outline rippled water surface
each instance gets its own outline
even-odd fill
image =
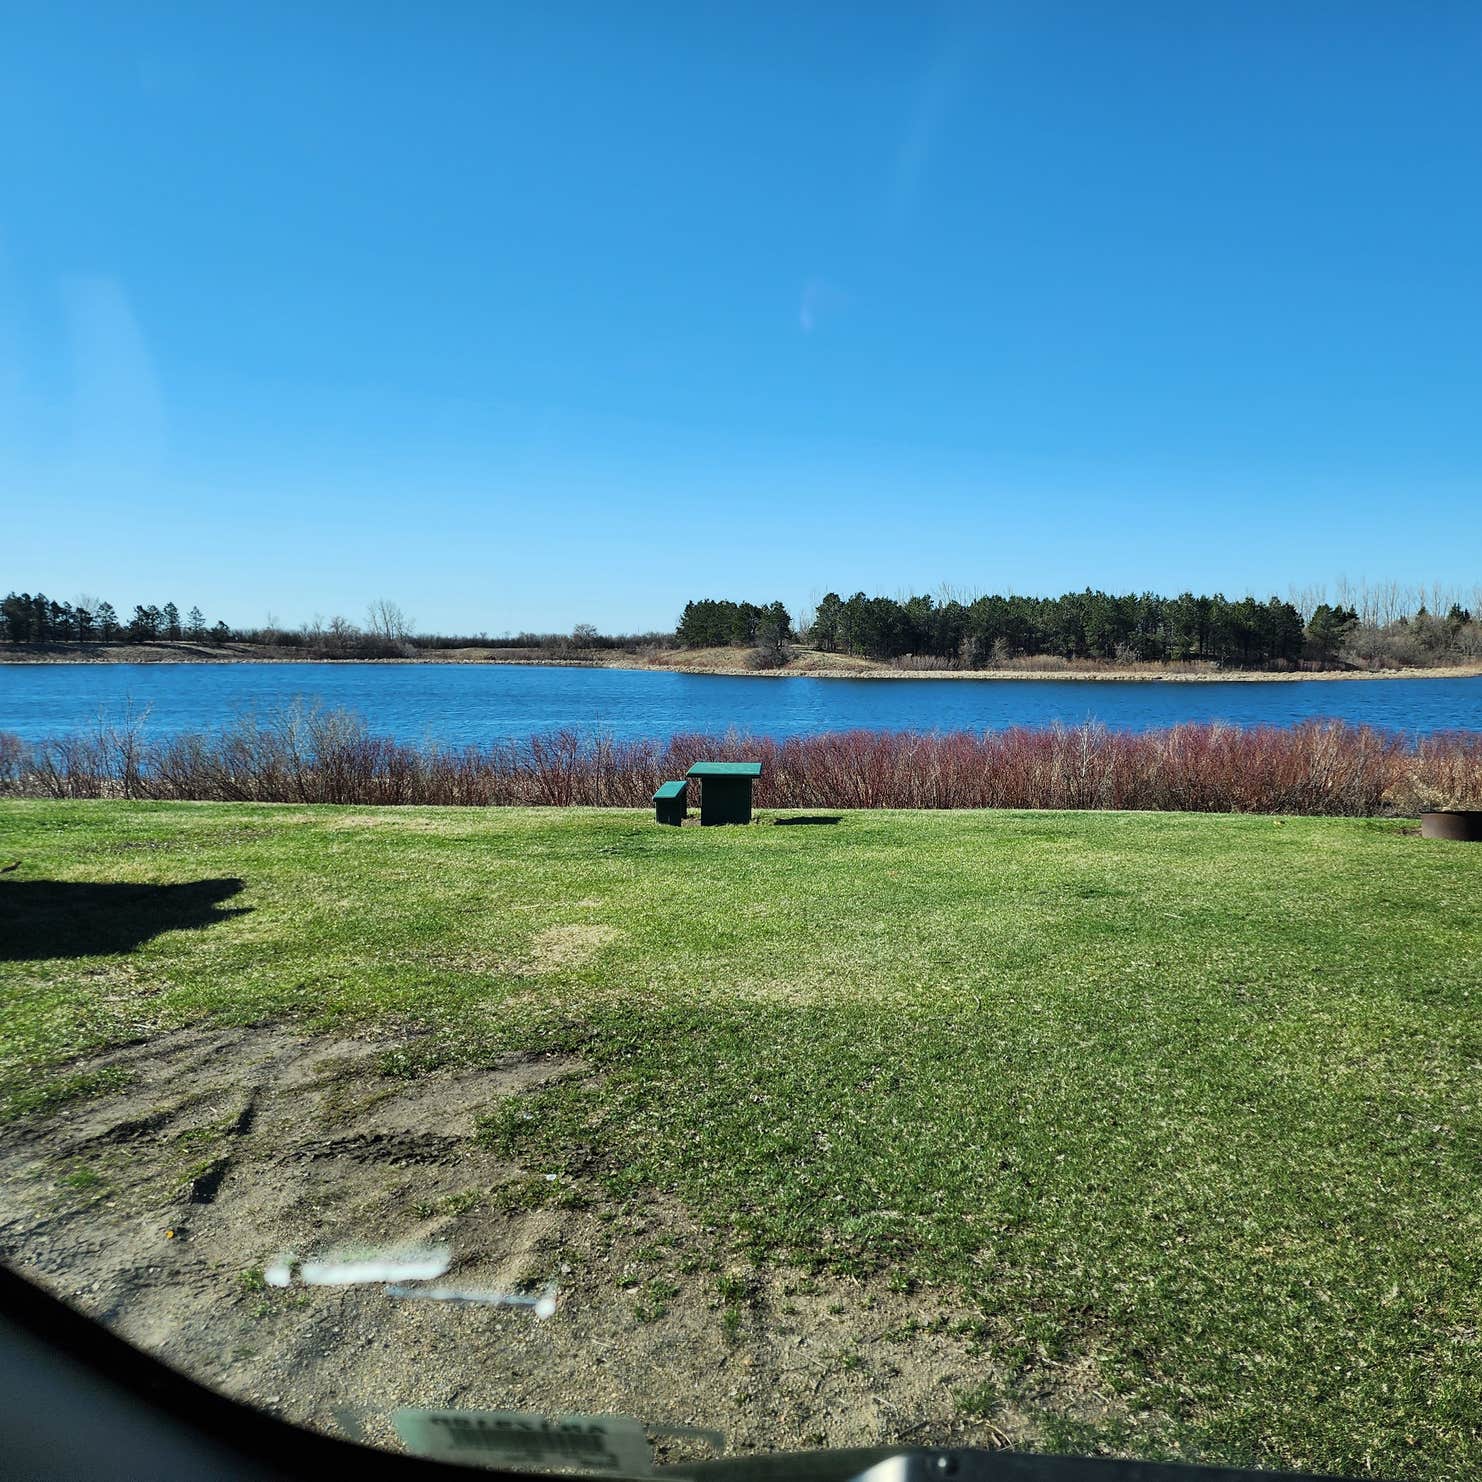
[[[0,665],[0,728],[34,740],[89,727],[102,711],[118,717],[128,705],[147,710],[151,734],[215,728],[245,710],[268,711],[297,699],[355,710],[376,730],[408,741],[485,742],[563,727],[624,737],[663,737],[678,731],[741,731],[782,736],[852,728],[952,730],[1099,720],[1114,728],[1145,729],[1193,719],[1280,725],[1325,716],[1417,732],[1451,728],[1482,729],[1482,679],[1248,682],[748,678],[579,668],[400,664],[225,664],[211,665]]]

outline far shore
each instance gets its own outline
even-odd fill
[[[984,669],[903,668],[850,655],[799,649],[785,667],[756,668],[746,663],[746,649],[630,651],[584,650],[549,653],[540,650],[475,647],[427,651],[404,657],[369,658],[312,656],[285,649],[264,652],[260,645],[232,643],[220,647],[184,642],[180,643],[0,646],[0,664],[217,664],[221,663],[367,665],[430,664],[614,669],[749,678],[779,678],[996,681],[1140,681],[1166,683],[1201,683],[1482,678],[1482,663],[1425,668],[1300,670],[1296,671],[1222,670],[1208,664],[1055,666],[1053,661],[1028,660],[1015,667]]]

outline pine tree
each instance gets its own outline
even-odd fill
[[[160,629],[161,615],[158,608],[151,606],[136,605],[128,629],[128,640],[132,643],[142,643],[152,641],[157,638]]]
[[[98,606],[95,616],[99,639],[105,643],[115,641],[119,630],[119,621],[116,611],[110,602],[103,601]]]
[[[29,640],[31,625],[30,595],[11,592],[0,602],[0,615],[3,619],[5,635],[11,642],[22,643]]]
[[[161,618],[165,637],[171,641],[179,641],[182,636],[182,630],[180,616],[178,608],[173,602],[167,602],[162,609]]]
[[[204,616],[198,606],[193,606],[188,613],[186,621],[186,636],[194,642],[202,642],[206,636],[206,628]]]
[[[839,639],[843,602],[837,593],[830,591],[818,602],[810,629],[810,639],[814,646],[825,651],[833,651]]]
[[[1323,602],[1315,608],[1307,627],[1307,635],[1321,659],[1330,661],[1336,657],[1344,642],[1358,624],[1357,612],[1350,607],[1346,609],[1340,604],[1332,606]],[[1423,606],[1417,614],[1417,618],[1424,616],[1425,610]]]
[[[777,600],[764,609],[756,625],[754,641],[763,662],[771,667],[779,667],[788,660],[787,644],[794,634],[790,616],[784,604]]]

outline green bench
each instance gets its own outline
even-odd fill
[[[687,809],[687,783],[682,780],[664,782],[653,795],[656,811],[656,821],[661,824],[678,826],[683,823]]]
[[[697,762],[688,770],[687,778],[702,780],[701,825],[749,824],[752,817],[752,788],[754,780],[762,774],[761,762]]]

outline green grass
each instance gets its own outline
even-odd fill
[[[1,962],[0,1087],[22,1115],[104,1086],[71,1063],[84,1052],[169,1025],[295,1016],[309,1025],[368,1020],[435,1031],[382,1068],[402,1076],[523,1046],[578,1052],[595,1073],[501,1108],[485,1133],[531,1168],[600,1181],[609,1198],[672,1198],[730,1235],[739,1259],[801,1262],[964,1308],[1017,1394],[1080,1361],[1132,1419],[1095,1433],[1068,1415],[1045,1431],[1052,1443],[1381,1476],[1463,1478],[1481,1466],[1482,1101],[1482,848],[1425,843],[1393,822],[1154,814],[852,813],[836,827],[666,830],[635,813],[12,803],[0,806],[0,851],[24,866],[0,882],[0,942],[6,940],[9,881],[246,882],[216,925],[162,933],[123,953]],[[644,1289],[641,1315],[657,1314],[668,1292]]]

